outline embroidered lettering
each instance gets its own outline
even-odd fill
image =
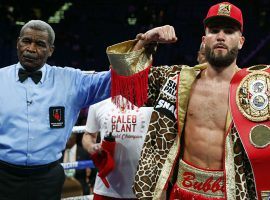
[[[192,188],[198,191],[208,192],[210,191],[214,193],[219,192],[220,192],[224,193],[225,189],[222,181],[222,177],[220,177],[216,180],[214,180],[213,176],[212,176],[208,178],[204,181],[199,181],[194,173],[190,172],[184,172],[183,174],[183,178],[182,185],[187,188]]]

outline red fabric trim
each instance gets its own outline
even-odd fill
[[[135,74],[128,76],[117,75],[116,71],[111,68],[111,79],[112,83],[111,90],[111,94],[112,100],[117,107],[124,107],[122,106],[129,108],[131,105],[127,103],[123,102],[122,96],[123,97],[124,97],[131,102],[132,105],[135,105],[139,107],[143,106],[147,101],[148,97],[148,76],[151,65],[145,69]]]
[[[103,141],[101,145],[102,146],[102,150],[101,152],[97,152],[92,155],[91,156],[92,159],[95,165],[99,172],[98,175],[101,179],[107,188],[109,188],[110,187],[108,182],[106,178],[107,175],[113,170],[115,166],[114,157],[114,151],[116,143],[114,142]]]
[[[175,184],[172,191],[170,196],[170,200],[225,200],[225,198],[221,198],[213,197],[203,196],[203,194],[196,194],[186,190],[181,189],[177,184]]]

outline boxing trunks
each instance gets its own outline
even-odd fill
[[[182,160],[180,160],[177,180],[174,186],[170,196],[170,200],[225,200],[224,194],[225,188],[223,184],[224,182],[223,170],[211,170],[198,168]]]

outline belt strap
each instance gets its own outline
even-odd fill
[[[270,85],[269,74],[270,70],[260,71],[262,70],[251,71],[247,69],[243,69],[235,74],[231,82],[230,91],[230,107],[234,123],[239,135],[252,167],[255,181],[258,199],[262,199],[265,194],[270,196],[270,175],[269,171],[270,161],[270,124],[269,117],[267,120],[267,111],[269,116],[269,108],[270,110],[269,97]]]

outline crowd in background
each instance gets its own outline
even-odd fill
[[[188,1],[181,1],[149,0],[147,1],[123,1],[116,1],[112,2],[102,1],[70,1],[73,5],[64,13],[64,17],[59,23],[51,24],[56,33],[55,50],[53,57],[49,59],[49,63],[53,65],[55,63],[62,66],[70,66],[84,70],[93,70],[100,71],[107,70],[109,64],[105,52],[107,46],[136,36],[135,34],[139,32],[144,32],[153,27],[169,24],[174,26],[178,35],[179,40],[176,44],[163,46],[160,44],[158,54],[162,56],[156,56],[155,65],[165,64],[179,64],[183,63],[193,65],[197,63],[196,57],[201,38],[204,30],[202,26],[203,15],[211,2],[198,0]],[[25,1],[21,3],[17,1],[7,1],[1,0],[0,5],[0,68],[12,64],[17,61],[16,48],[16,37],[21,27],[16,21],[26,22],[30,19],[39,19],[47,21],[52,14],[65,3],[63,1],[47,0],[40,3],[33,1]],[[244,10],[244,18],[245,22],[244,33],[246,40],[245,47],[239,57],[239,67],[249,66],[262,63],[269,64],[270,40],[270,32],[269,28],[270,20],[270,3],[266,0],[255,1],[251,0],[243,0],[233,2]],[[93,171],[90,180],[84,186],[84,194],[89,194],[93,185],[93,174],[97,173]],[[87,180],[86,177],[87,171],[77,171],[77,178],[82,183]],[[87,112],[83,109],[77,125],[85,125]],[[81,136],[77,136],[76,143],[81,148]],[[54,9],[48,9],[48,6]]]
[[[174,25],[179,40],[176,44],[160,46],[158,53],[163,56],[157,56],[154,65],[183,63],[191,65],[196,64],[196,52],[204,30],[202,26],[203,14],[212,2],[196,0],[188,1],[178,1],[174,0],[168,1],[163,0],[131,1],[116,1],[110,2],[102,0],[100,1],[76,1],[72,0],[68,1],[56,0],[34,1],[28,0],[24,2],[1,0],[0,5],[0,67],[6,66],[17,61],[14,37],[15,39],[21,27],[16,21],[23,22],[33,19],[40,19],[46,21],[57,12],[56,11],[67,2],[73,4],[62,15],[63,18],[57,23],[50,23],[56,32],[55,53],[49,60],[49,64],[57,64],[61,66],[70,66],[84,70],[94,70],[98,71],[107,70],[109,64],[105,52],[107,46],[131,38],[135,38],[137,32],[144,32],[150,28],[166,24]],[[262,63],[269,63],[269,59],[268,54],[270,46],[269,24],[270,20],[269,10],[270,8],[269,1],[265,0],[256,1],[250,0],[243,0],[239,1],[230,1],[243,9],[245,22],[244,33],[246,39],[245,48],[240,54],[238,63],[239,67]]]

